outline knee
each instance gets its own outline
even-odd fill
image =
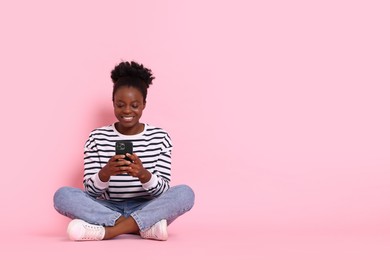
[[[189,209],[193,207],[195,200],[195,194],[192,188],[187,185],[186,185],[182,184],[184,185],[179,185],[175,187],[177,189],[178,197],[184,200],[189,208]]]
[[[67,200],[74,189],[75,188],[69,187],[61,187],[55,192],[53,198],[54,206],[57,210],[60,205],[61,205]]]

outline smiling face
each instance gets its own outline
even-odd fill
[[[113,106],[114,104],[114,113],[118,121],[115,125],[118,131],[123,134],[128,135],[132,135],[137,134],[143,131],[144,125],[141,123],[139,121],[142,115],[142,113],[145,107],[145,103],[144,98],[140,91],[136,88],[127,86],[120,86],[116,91],[114,95]]]

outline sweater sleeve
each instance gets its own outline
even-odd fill
[[[85,190],[88,194],[94,197],[100,197],[107,189],[109,185],[109,182],[102,182],[99,178],[98,174],[102,167],[102,163],[99,156],[96,143],[94,139],[92,133],[85,144],[84,149],[84,175],[83,182]]]
[[[171,175],[171,157],[172,151],[173,145],[172,147],[172,142],[168,134],[166,134],[163,139],[161,145],[161,151],[159,155],[157,160],[156,165],[152,173],[152,178],[146,183],[142,185],[144,189],[148,191],[150,195],[156,197],[160,195],[169,189],[170,185]]]

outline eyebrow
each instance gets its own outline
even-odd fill
[[[120,100],[116,100],[113,102],[118,103],[127,103],[124,101]],[[132,101],[131,100],[130,104],[135,103],[139,103],[142,101],[136,100]]]

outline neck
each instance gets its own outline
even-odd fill
[[[115,122],[115,127],[117,130],[119,132],[124,135],[135,135],[141,133],[144,129],[144,124],[142,123],[137,123],[136,125],[129,127],[124,127],[117,122],[116,124]]]

